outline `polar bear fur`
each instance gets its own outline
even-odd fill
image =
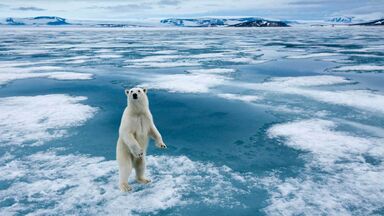
[[[128,183],[128,179],[133,167],[136,172],[136,180],[140,183],[146,184],[151,181],[145,177],[145,158],[148,142],[148,138],[151,137],[155,140],[156,146],[160,148],[166,148],[166,147],[159,132],[154,124],[152,116],[149,108],[149,104],[147,96],[147,88],[133,88],[131,89],[126,89],[125,93],[127,96],[127,104],[128,104],[123,113],[119,130],[119,137],[117,143],[116,156],[119,168],[119,187],[121,191],[126,192],[132,189]]]

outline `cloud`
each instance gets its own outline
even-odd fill
[[[17,8],[13,8],[13,10],[28,11],[45,11],[45,9],[36,7],[19,7]]]
[[[182,2],[179,0],[161,0],[157,3],[160,5],[178,5]]]
[[[30,1],[30,0],[11,1],[0,1],[0,8],[3,16],[24,16],[33,14],[33,12],[45,11],[47,13],[65,17],[69,19],[105,19],[122,20],[132,18],[149,18],[182,17],[215,16],[255,16],[279,19],[326,19],[335,14],[348,15],[361,14],[368,15],[382,11],[383,7],[380,1],[374,0],[359,1],[357,0],[340,0],[336,1],[332,0],[277,0],[272,2],[268,0],[260,0],[256,1],[246,0],[223,0],[219,1],[215,0],[196,1],[188,0],[145,0],[141,1],[125,0],[101,1],[103,0],[81,0],[55,1],[39,0]],[[3,2],[8,5],[2,5]],[[381,15],[375,15],[376,18]]]
[[[290,5],[297,5],[301,6],[308,5],[312,6],[313,5],[315,6],[320,5],[326,3],[326,0],[317,0],[309,1],[303,0],[299,0],[297,1],[289,2]]]
[[[148,4],[143,3],[139,4],[126,4],[122,5],[106,6],[98,6],[88,7],[88,9],[92,9],[99,10],[99,9],[103,10],[107,10],[117,12],[123,12],[139,10],[143,10],[152,9],[152,8],[153,7]]]

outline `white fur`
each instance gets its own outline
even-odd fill
[[[157,147],[162,148],[166,148],[166,147],[159,132],[154,124],[152,116],[149,109],[149,105],[147,95],[147,90],[143,88],[133,88],[129,90],[124,90],[128,98],[128,105],[125,109],[122,117],[119,132],[119,137],[117,143],[116,155],[119,168],[119,186],[120,190],[126,192],[132,189],[128,183],[128,178],[133,167],[136,171],[136,180],[140,183],[148,183],[151,181],[145,178],[144,174],[145,170],[145,158],[148,141],[148,136],[151,136],[155,141]],[[137,93],[137,100],[132,96]]]

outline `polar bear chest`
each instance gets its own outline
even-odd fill
[[[145,150],[147,146],[148,142],[148,137],[150,129],[150,120],[145,116],[137,116],[139,117],[135,117],[131,118],[131,123],[132,129],[131,127],[134,136],[136,140],[143,149]]]
[[[151,123],[149,119],[149,118],[144,115],[137,115],[139,116],[135,116],[131,117],[130,121],[132,129],[133,132],[135,136],[140,137],[142,136],[147,137],[149,132]]]

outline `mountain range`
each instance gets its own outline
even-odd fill
[[[132,27],[210,27],[288,27],[292,25],[302,24],[306,24],[305,22],[287,21],[278,21],[255,17],[231,18],[175,18],[163,19],[148,23],[136,21],[138,22],[126,21],[127,22],[96,21],[74,21],[69,22],[64,18],[53,16],[36,16],[38,17],[20,18],[14,18],[10,17],[0,21],[0,25],[17,26],[68,26],[91,27],[119,28]],[[384,18],[365,22],[354,22],[354,17],[335,17],[324,22],[324,21],[316,26],[335,25],[339,25],[382,26],[384,25]]]
[[[370,26],[384,26],[384,17],[383,19],[379,19],[367,22],[352,24],[355,25]]]
[[[243,18],[188,18],[184,19],[176,18],[164,19],[159,22],[165,24],[172,26],[185,27],[216,27],[220,26],[235,27],[286,27],[290,26],[285,22],[281,21],[275,21],[267,20],[262,18],[250,17]]]
[[[24,18],[10,18],[12,17],[6,18],[5,23],[7,25],[66,25],[70,24],[66,22],[66,19],[60,17],[52,16],[36,16],[38,17]]]

